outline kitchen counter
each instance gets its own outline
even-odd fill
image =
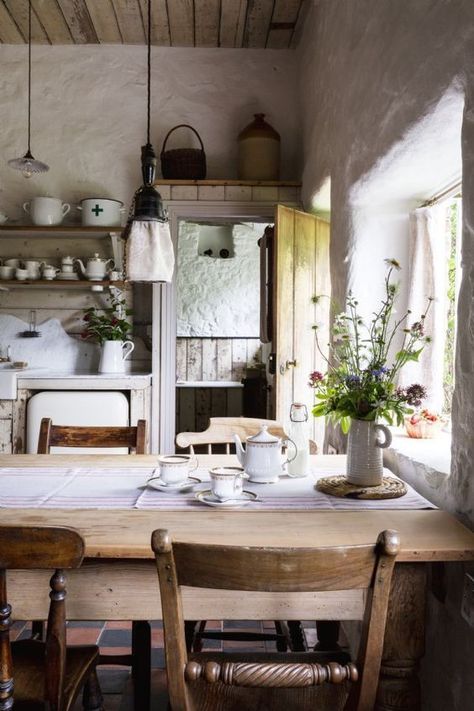
[[[19,371],[17,375],[18,387],[22,389],[40,390],[80,390],[84,389],[93,390],[141,390],[150,387],[152,377],[150,373],[117,373],[103,374],[83,372],[76,372],[72,373],[52,371],[45,369],[29,369],[25,371]]]

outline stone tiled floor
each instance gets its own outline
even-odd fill
[[[131,635],[131,622],[68,622],[67,627],[67,644],[99,644],[102,654],[121,654],[130,653]],[[122,691],[129,678],[130,671],[128,667],[108,665],[99,667],[99,677],[104,699],[105,711],[119,711]],[[266,641],[248,642],[210,640],[204,640],[204,650],[213,649],[227,651],[275,651],[275,643]],[[207,630],[244,631],[252,632],[259,631],[275,632],[273,622],[240,621],[236,620],[223,622],[209,621],[206,627]],[[163,634],[162,623],[156,620],[152,625],[152,668],[164,668]],[[15,622],[11,630],[11,639],[21,639],[29,636],[31,632],[31,623]],[[308,647],[314,646],[316,639],[315,622],[304,622],[304,630]],[[83,708],[79,698],[73,711],[79,711]]]

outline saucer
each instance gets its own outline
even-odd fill
[[[222,501],[213,494],[211,490],[205,490],[203,491],[197,492],[195,496],[197,500],[207,505],[220,508],[235,508],[258,500],[257,494],[244,490],[239,498],[231,499]]]
[[[187,490],[202,482],[199,478],[190,476],[184,481],[173,484],[167,484],[159,477],[153,477],[147,481],[147,486],[161,491],[174,492],[178,492]]]

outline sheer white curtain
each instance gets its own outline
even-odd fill
[[[428,297],[434,298],[425,322],[425,333],[431,337],[431,343],[427,344],[417,363],[408,363],[402,370],[400,384],[404,386],[416,382],[425,386],[428,392],[428,398],[423,404],[439,413],[443,408],[443,377],[448,305],[447,292],[447,262],[449,255],[449,245],[447,231],[447,219],[449,200],[430,207],[417,208],[410,216],[409,280],[408,307],[412,312],[408,321],[409,325],[417,320],[426,307]]]

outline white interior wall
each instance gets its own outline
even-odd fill
[[[21,218],[21,203],[35,195],[56,196],[73,203],[85,197],[107,196],[122,200],[128,208],[135,190],[140,184],[140,147],[146,140],[146,48],[136,46],[33,46],[32,101],[32,153],[51,167],[49,173],[27,180],[6,165],[7,160],[25,154],[27,145],[26,127],[27,47],[0,45],[0,208],[12,218]],[[203,141],[208,163],[208,178],[237,178],[237,135],[258,111],[266,113],[268,120],[282,135],[282,178],[293,179],[298,176],[298,142],[300,113],[297,109],[296,58],[291,50],[250,50],[158,48],[152,48],[152,115],[151,138],[158,156],[166,133],[177,124],[188,123],[197,129]],[[183,129],[171,136],[168,148],[190,145],[190,133]]]
[[[184,222],[180,224],[177,261],[177,336],[214,337],[241,337],[252,338],[259,337],[260,270],[258,239],[263,235],[264,225],[241,224],[233,226],[233,242],[234,256],[227,259],[198,256],[198,242],[201,226],[194,223]]]
[[[420,0],[402,5],[392,0],[321,0],[313,1],[299,55],[301,71],[300,88],[303,104],[303,196],[308,209],[323,182],[331,178],[331,275],[334,296],[342,303],[348,288],[361,287],[367,303],[374,283],[381,281],[382,273],[375,270],[380,258],[405,254],[407,239],[407,212],[448,182],[459,159],[459,125],[462,109],[462,93],[466,96],[463,121],[463,282],[460,295],[455,397],[453,415],[452,471],[445,500],[439,504],[474,525],[474,493],[471,473],[474,450],[473,314],[474,276],[473,268],[474,152],[474,78],[472,60],[474,37],[474,6],[471,0]],[[423,708],[432,711],[464,709],[468,698],[473,698],[472,659],[467,652],[472,633],[459,613],[464,566],[447,566],[445,604],[429,595],[429,618],[426,655],[423,666]],[[442,121],[433,121],[438,109],[453,103]],[[403,178],[396,165],[408,165],[411,173]],[[427,153],[419,144],[425,137],[430,148]]]

